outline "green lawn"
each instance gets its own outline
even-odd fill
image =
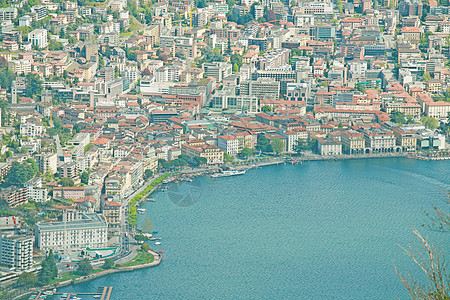
[[[129,262],[122,265],[120,266],[126,267],[130,266],[134,266],[148,263],[153,262],[154,258],[152,254],[145,252],[140,252],[133,260]]]

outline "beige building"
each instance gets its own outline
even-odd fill
[[[197,156],[206,158],[208,164],[214,164],[223,163],[224,151],[218,147],[208,144],[201,140],[190,140],[182,145],[182,154],[187,155],[193,157]]]
[[[343,152],[347,154],[363,154],[364,152],[365,144],[365,140],[364,135],[362,132],[358,132],[353,130],[348,130],[350,131],[346,131],[342,132],[341,137],[341,141],[343,145]]]
[[[414,151],[416,150],[418,137],[417,135],[411,132],[406,132],[400,129],[395,129],[393,130],[396,140],[396,145],[402,147],[402,151]]]
[[[113,201],[104,201],[102,207],[102,212],[108,224],[108,228],[110,232],[116,232],[120,230],[121,219],[120,216],[121,204],[117,202]]]
[[[393,152],[396,145],[396,140],[393,132],[377,129],[372,131],[366,132],[364,134],[365,139],[366,143],[366,148],[371,148],[371,151],[374,153]]]

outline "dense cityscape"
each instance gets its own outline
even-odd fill
[[[140,201],[153,201],[149,194],[172,181],[189,181],[195,175],[231,176],[244,174],[245,170],[263,165],[319,160],[362,159],[377,157],[407,157],[411,159],[438,160],[450,159],[450,5],[448,0],[355,0],[351,1],[241,0],[150,1],[118,0],[97,1],[1,0],[0,85],[1,129],[0,174],[1,179],[0,254],[1,299],[8,299],[35,294],[97,274],[159,264],[164,252],[150,249],[148,240],[161,244],[151,224],[137,225]]]

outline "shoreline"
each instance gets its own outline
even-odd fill
[[[153,255],[154,259],[153,261],[149,263],[136,265],[134,266],[120,267],[109,269],[85,276],[82,276],[50,285],[38,288],[34,290],[30,290],[23,294],[16,296],[11,299],[26,299],[25,297],[41,292],[46,291],[50,291],[54,289],[58,289],[69,286],[87,282],[98,278],[117,273],[127,272],[131,272],[135,270],[147,268],[157,266],[161,263],[162,259],[162,254],[149,250],[148,252]]]

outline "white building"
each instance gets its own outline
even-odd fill
[[[164,66],[156,70],[155,74],[156,80],[157,83],[162,82],[179,81],[182,70],[181,68],[174,66]]]
[[[23,74],[25,75],[31,72],[31,61],[21,59],[23,60],[13,60],[8,62],[8,67],[13,73],[18,74]]]
[[[287,147],[286,151],[289,152],[295,152],[295,148],[298,143],[299,138],[300,140],[300,136],[298,133],[288,130],[287,130],[283,132],[279,132],[282,136],[286,137],[286,144],[287,142],[286,149]]]
[[[223,150],[228,154],[233,156],[237,154],[238,153],[239,143],[237,136],[223,135],[218,137],[218,147]]]
[[[23,236],[11,235],[13,236],[0,235],[0,265],[9,269],[17,271],[22,270],[26,270],[32,267],[33,263],[33,236]]]
[[[38,46],[39,48],[43,48],[47,47],[48,43],[47,38],[47,30],[45,29],[36,29],[29,33],[28,38],[32,43],[34,45]]]
[[[19,27],[27,27],[31,26],[32,21],[32,17],[28,15],[25,15],[19,18]]]
[[[40,125],[33,123],[24,123],[20,124],[20,135],[24,137],[40,137],[44,131],[44,127],[41,125]]]
[[[42,178],[38,177],[37,177],[28,181],[23,185],[28,188],[28,197],[32,199],[33,201],[38,202],[45,202],[50,200],[47,189],[43,188],[42,187]]]
[[[335,139],[329,138],[331,139],[318,139],[318,147],[320,155],[324,156],[335,155],[341,155],[342,153],[342,143],[339,141]]]
[[[36,224],[36,229],[35,233],[36,241],[36,245],[41,251],[54,250],[52,251],[66,250],[68,251],[84,249],[88,247],[93,249],[98,248],[103,248],[107,246],[107,233],[108,225],[106,219],[102,214],[92,213],[82,213],[74,211],[76,212],[63,212],[63,221],[47,223],[45,222],[40,222]]]

